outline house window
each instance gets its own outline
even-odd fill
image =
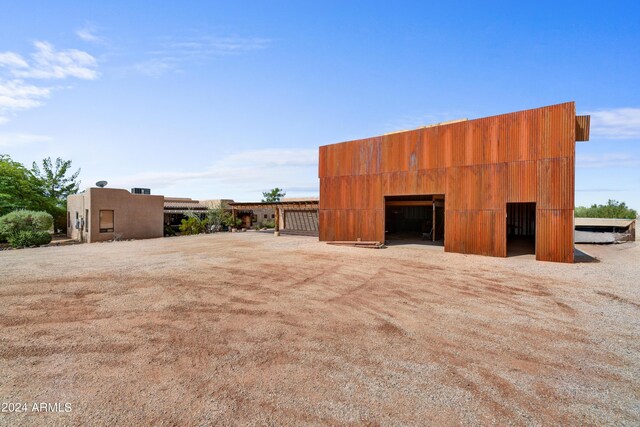
[[[67,213],[67,228],[71,228],[72,227],[71,220],[71,214],[69,210]]]
[[[267,217],[267,214],[264,214],[264,219],[267,219],[268,215]]]
[[[110,232],[114,231],[114,210],[99,210],[99,228],[101,233]]]
[[[275,214],[272,214],[271,217],[273,220],[275,218]]]
[[[89,230],[89,211],[87,208],[85,211],[85,231],[88,232]]]

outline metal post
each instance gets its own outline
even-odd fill
[[[433,226],[432,233],[432,241],[435,242],[436,222],[435,224],[436,218],[436,205],[435,198],[433,198],[432,211],[432,228]]]

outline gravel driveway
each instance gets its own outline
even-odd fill
[[[612,246],[579,246],[601,262],[566,264],[535,262],[532,257],[494,258],[446,253],[440,247],[409,245],[377,250],[330,246],[308,237],[278,237],[257,232],[246,232],[8,251],[0,251],[0,395],[2,402],[27,403],[26,412],[0,413],[0,425],[364,425],[640,425],[640,246],[636,243]],[[45,403],[46,411],[33,411],[33,404]]]

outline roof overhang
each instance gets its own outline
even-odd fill
[[[233,209],[243,209],[247,210],[258,209],[274,209],[278,208],[291,209],[318,209],[319,205],[319,200],[308,200],[306,201],[295,201],[273,202],[237,202],[229,203],[229,206]]]

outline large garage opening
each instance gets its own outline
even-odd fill
[[[536,213],[536,203],[507,203],[507,216],[506,221],[507,233],[507,256],[515,256],[529,254],[535,254]]]
[[[444,195],[413,195],[411,196],[385,196],[385,240],[387,244],[423,244],[444,246],[444,225],[445,221],[444,206]]]

